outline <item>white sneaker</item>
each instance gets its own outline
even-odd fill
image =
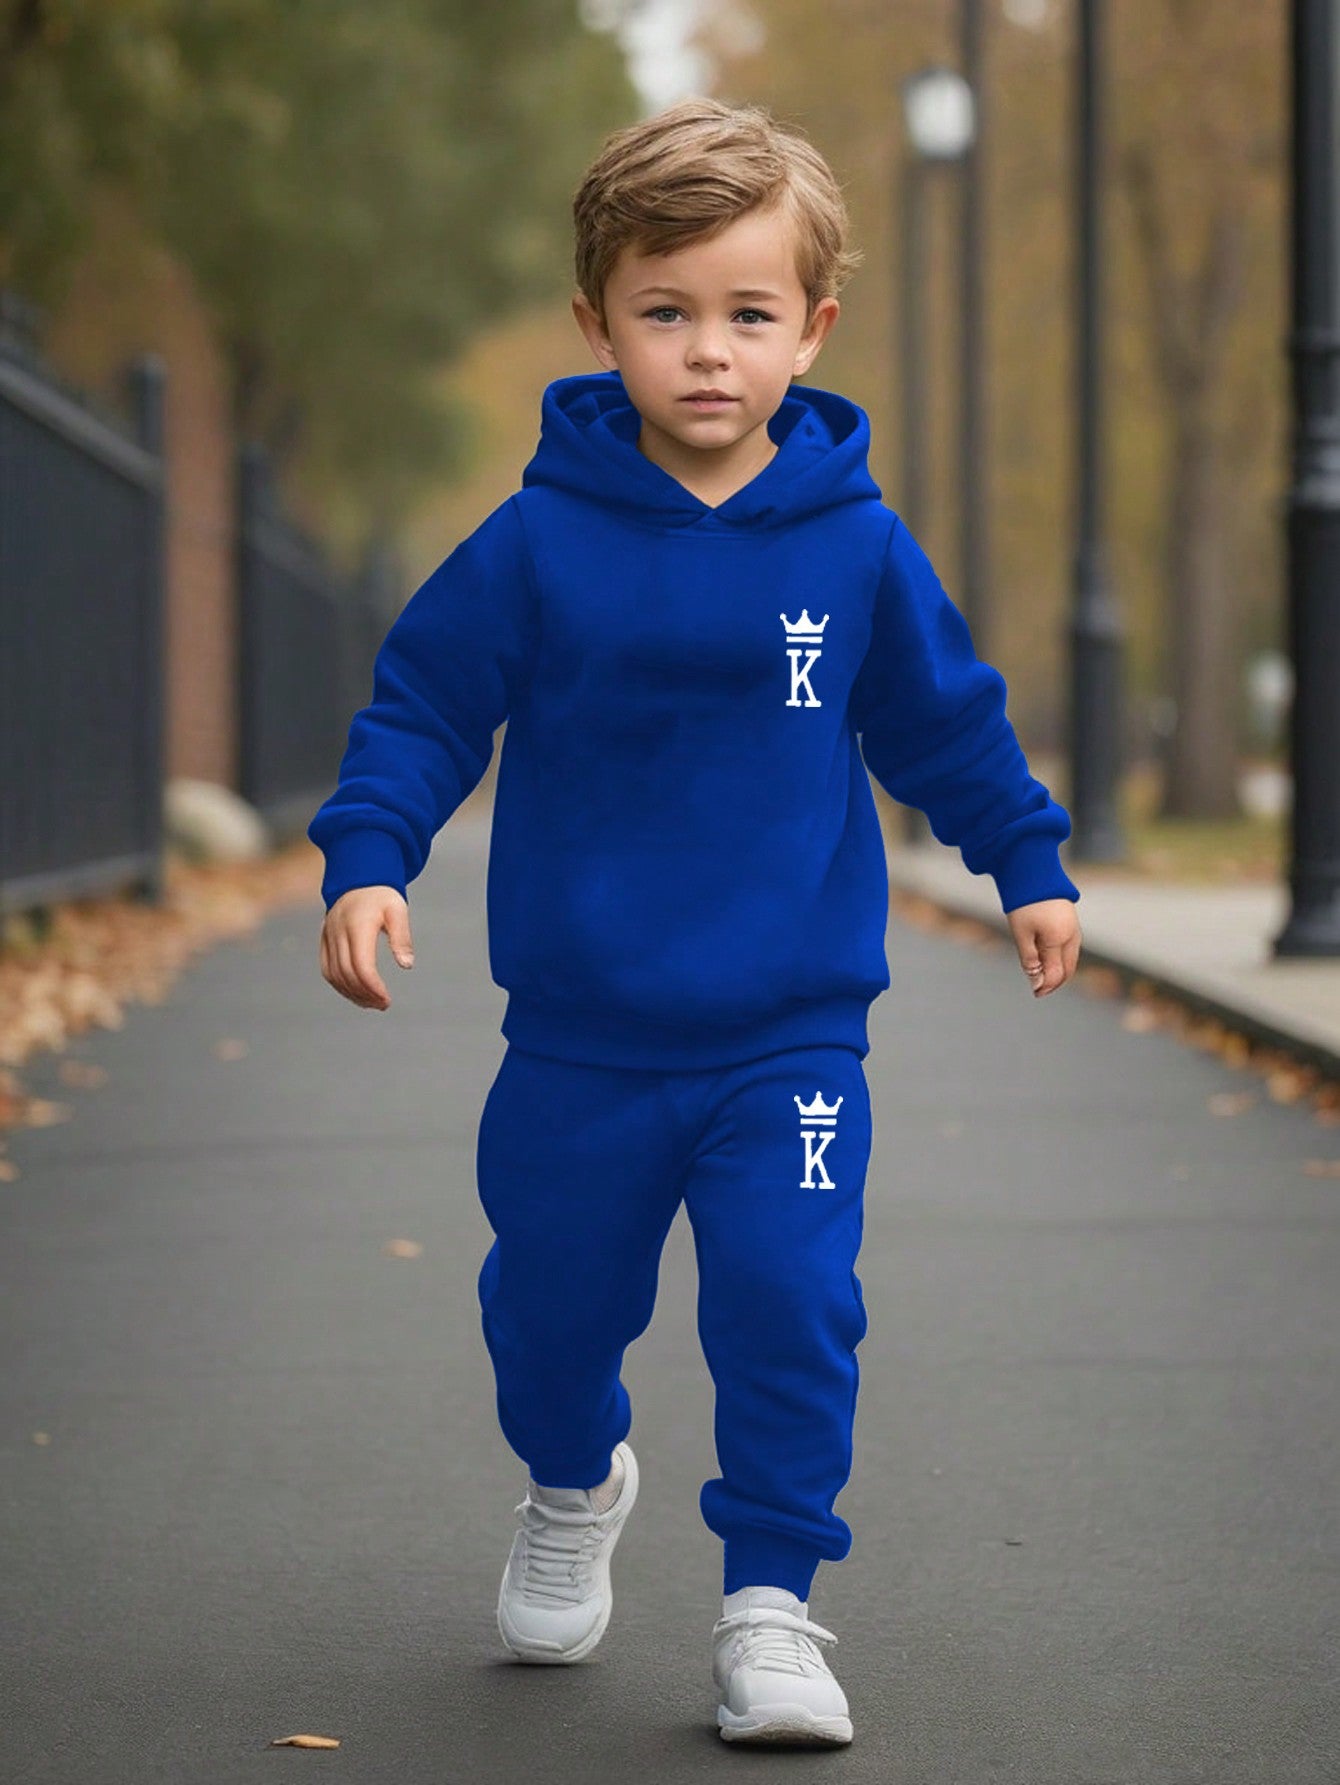
[[[845,1744],[853,1739],[847,1699],[816,1644],[836,1644],[837,1636],[808,1618],[808,1602],[781,1588],[749,1587],[724,1599],[731,1608],[714,1625],[713,1677],[722,1697],[718,1715],[719,1735],[726,1741],[766,1743]]]
[[[506,1645],[520,1661],[559,1664],[580,1661],[596,1647],[607,1627],[612,1608],[610,1557],[638,1493],[639,1475],[635,1455],[625,1441],[612,1453],[612,1475],[622,1465],[623,1479],[615,1501],[602,1511],[593,1496],[598,1490],[547,1488],[529,1480],[525,1498],[515,1509],[521,1517],[501,1583],[497,1609],[498,1629]]]

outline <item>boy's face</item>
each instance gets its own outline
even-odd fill
[[[675,475],[752,475],[776,453],[765,426],[784,399],[791,381],[807,372],[840,311],[836,298],[821,299],[807,324],[805,291],[797,275],[788,213],[776,208],[747,212],[714,237],[662,255],[645,256],[625,246],[605,286],[605,324],[582,295],[573,298],[574,315],[601,365],[618,371],[643,423],[638,444],[642,452]],[[698,404],[691,397],[702,389],[723,392],[728,400]]]

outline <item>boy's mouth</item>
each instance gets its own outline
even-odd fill
[[[691,403],[696,407],[707,409],[723,407],[738,400],[723,393],[708,391],[706,392],[691,393],[682,400]]]

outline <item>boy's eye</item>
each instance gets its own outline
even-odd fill
[[[659,319],[666,316],[675,316],[680,313],[678,306],[656,306],[645,313],[649,317]],[[736,315],[742,318],[766,321],[772,320],[768,314],[751,306],[736,312]]]

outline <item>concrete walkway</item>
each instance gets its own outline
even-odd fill
[[[393,1008],[363,1012],[339,1000],[318,974],[319,902],[196,960],[166,999],[71,1048],[111,1074],[103,1088],[70,1092],[52,1060],[24,1069],[30,1089],[74,1104],[69,1123],[11,1137],[21,1176],[0,1197],[0,1772],[5,1785],[238,1785],[303,1777],[386,1785],[681,1782],[753,1773],[890,1785],[1330,1785],[1340,1776],[1340,1185],[1308,1168],[1340,1160],[1340,1136],[1297,1105],[1213,1102],[1243,1076],[1165,1032],[1124,1029],[1119,1006],[1077,989],[1034,1001],[1012,955],[890,922],[891,989],[875,1006],[867,1067],[876,1122],[860,1270],[868,1312],[852,1478],[837,1504],[856,1532],[849,1563],[820,1567],[810,1609],[841,1638],[831,1658],[852,1703],[856,1742],[835,1753],[733,1751],[717,1738],[709,1634],[720,1604],[720,1549],[698,1516],[698,1488],[715,1472],[712,1387],[696,1341],[692,1237],[681,1209],[664,1254],[656,1318],[625,1358],[643,1493],[614,1561],[614,1621],[589,1663],[556,1670],[513,1665],[497,1640],[493,1607],[525,1474],[498,1431],[474,1285],[490,1236],[473,1185],[479,1107],[504,1049],[485,950],[486,827],[457,816],[411,894],[419,966],[404,976],[382,955]],[[267,1746],[271,1738],[310,1731],[342,1742],[327,1754]]]
[[[1282,885],[1225,885],[1155,884],[1081,864],[1067,864],[1067,871],[1082,893],[1079,907],[1084,959],[1129,969],[1221,1016],[1264,1040],[1289,1046],[1340,1075],[1340,959],[1274,958],[1269,949],[1288,917],[1288,888]],[[967,870],[958,851],[930,841],[890,848],[890,885],[923,895],[949,911],[985,920],[1008,932],[993,881]]]

